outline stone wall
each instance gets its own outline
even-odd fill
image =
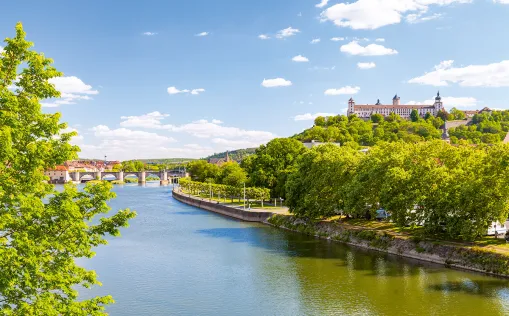
[[[414,238],[404,238],[373,230],[356,228],[331,222],[309,222],[295,217],[276,214],[266,221],[273,226],[322,238],[345,243],[351,245],[405,257],[442,264],[448,267],[471,270],[509,278],[509,256],[497,253],[478,247],[457,246],[439,242],[422,240]]]
[[[183,203],[216,213],[234,218],[245,221],[252,222],[265,222],[274,213],[268,212],[264,212],[251,210],[247,210],[235,208],[223,205],[215,201],[209,201],[191,196],[187,196],[183,193],[173,189],[172,194],[175,199]]]

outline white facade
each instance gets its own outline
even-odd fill
[[[49,177],[50,179],[49,181],[52,183],[66,183],[72,180],[67,170],[47,170],[49,171],[45,171],[45,175]]]
[[[320,145],[329,144],[333,144],[339,146],[340,146],[340,143],[335,143],[327,142],[327,143],[315,141],[316,140],[312,140],[309,142],[303,142],[303,145],[307,148],[309,149]]]
[[[420,117],[424,117],[428,113],[435,116],[444,109],[439,93],[438,92],[433,105],[400,105],[400,98],[396,95],[394,96],[392,105],[382,105],[379,100],[376,104],[372,105],[367,104],[365,105],[356,105],[354,100],[351,97],[348,103],[348,108],[347,115],[355,114],[361,118],[370,118],[374,114],[380,114],[387,117],[391,113],[397,114],[403,118],[410,118],[410,115],[413,109],[417,110]]]

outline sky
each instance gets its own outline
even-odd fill
[[[190,157],[198,158],[227,150],[258,146],[276,137],[288,137],[311,126],[317,115],[346,114],[347,100],[352,96],[357,104],[373,104],[379,99],[384,104],[391,104],[393,95],[401,96],[401,104],[429,104],[439,89],[445,108],[480,109],[486,106],[493,108],[509,108],[509,0],[360,0],[348,2],[329,0],[246,0],[128,1],[24,1],[22,6],[16,1],[3,2],[0,14],[0,38],[13,37],[15,22],[22,21],[28,40],[35,43],[34,49],[55,60],[55,67],[65,75],[51,80],[62,95],[61,99],[42,100],[43,111],[47,113],[61,112],[63,121],[80,134],[72,141],[81,147],[81,158],[133,159]]]

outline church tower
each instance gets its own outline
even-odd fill
[[[355,113],[355,108],[354,110],[355,102],[353,99],[354,98],[350,98],[348,102],[348,109],[347,114],[348,116]]]
[[[441,102],[441,97],[438,90],[437,95],[435,98],[434,109],[435,113],[433,114],[436,116],[440,111],[444,110],[442,100]]]
[[[400,104],[400,97],[396,94],[393,98],[393,106],[399,106]]]

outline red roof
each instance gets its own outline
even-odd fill
[[[434,108],[434,105],[356,105],[355,104],[354,109],[396,109],[400,108],[401,109],[415,109],[430,108]]]

